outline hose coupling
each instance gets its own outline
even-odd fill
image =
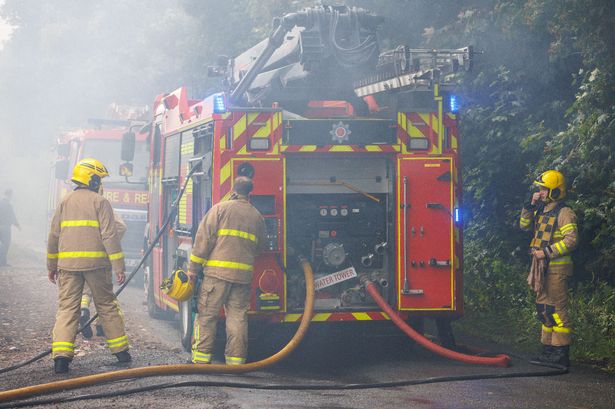
[[[386,250],[388,246],[388,243],[386,242],[382,242],[377,244],[374,246],[374,252],[379,255],[384,255]]]
[[[372,266],[373,262],[375,257],[373,253],[369,253],[368,255],[362,257],[361,259],[361,263],[363,266],[368,267]]]

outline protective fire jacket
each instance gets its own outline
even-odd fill
[[[573,263],[570,254],[577,246],[578,240],[577,218],[573,210],[568,207],[559,205],[558,202],[551,202],[542,209],[532,208],[528,209],[529,205],[524,206],[521,213],[520,222],[521,229],[527,231],[534,229],[534,237],[529,247],[543,249],[549,262],[548,265],[548,273],[558,273],[568,275],[572,275],[573,271]]]
[[[243,197],[239,196],[238,198],[216,204],[207,213],[199,225],[193,247],[191,252],[189,270],[198,273],[204,269],[206,275],[234,283],[245,284],[251,284],[254,259],[262,251],[265,241],[265,226],[263,216]]]
[[[48,237],[47,264],[49,270],[86,271],[112,267],[114,272],[125,272],[124,257],[121,247],[120,240],[112,207],[108,200],[96,193],[87,189],[79,188],[66,196],[58,206],[52,220]]]

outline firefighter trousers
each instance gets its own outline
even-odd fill
[[[536,305],[538,317],[542,324],[541,341],[542,345],[559,346],[566,346],[571,344],[572,338],[572,332],[570,320],[567,311],[567,275],[558,273],[548,272],[545,277],[546,281],[542,291],[537,294]]]
[[[195,319],[192,348],[192,363],[210,363],[216,335],[218,319],[223,306],[226,319],[226,333],[227,337],[225,353],[226,365],[245,364],[247,355],[248,333],[248,321],[247,316],[249,305],[251,284],[241,284],[233,283],[213,277],[205,276],[201,285],[198,300],[198,313]]]
[[[125,333],[123,315],[113,291],[111,270],[105,269],[82,271],[78,272],[61,270],[58,275],[58,311],[56,315],[56,320],[52,335],[52,358],[60,357],[73,358],[75,346],[74,342],[79,325],[82,292],[86,282],[89,287],[106,336],[106,342],[112,353],[116,354],[129,348],[128,339]]]
[[[90,306],[92,299],[92,293],[86,283],[84,286],[84,288],[81,300],[81,310],[86,309],[90,312]],[[101,325],[98,317],[95,321],[95,325],[97,326]],[[123,313],[120,308],[120,313],[123,319]]]

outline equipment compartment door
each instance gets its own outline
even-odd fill
[[[455,287],[453,269],[454,252],[453,239],[453,199],[452,158],[438,157],[406,157],[400,159],[398,163],[397,193],[398,203],[397,210],[398,264],[398,309],[403,310],[454,310],[454,291]]]

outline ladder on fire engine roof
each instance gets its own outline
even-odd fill
[[[459,73],[471,70],[474,52],[472,46],[455,49],[411,49],[406,46],[401,46],[393,50],[380,55],[378,66],[378,73],[354,82],[354,91],[359,98],[380,93],[410,90],[417,91],[433,90],[434,85],[438,85],[442,90],[455,85],[454,80]]]

